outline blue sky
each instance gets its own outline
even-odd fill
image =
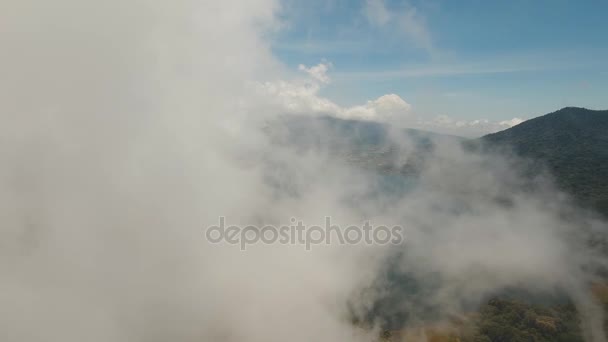
[[[333,66],[329,72],[333,81],[322,90],[322,94],[340,105],[349,106],[386,94],[395,93],[411,104],[417,113],[432,116],[445,115],[464,120],[481,119],[500,120],[516,117],[529,118],[556,110],[565,106],[580,106],[597,109],[608,109],[608,1],[571,1],[561,0],[543,1],[521,0],[499,1],[330,0],[285,0],[281,14],[284,26],[273,38],[273,50],[276,56],[291,68],[300,64],[313,65],[323,61],[331,62]]]

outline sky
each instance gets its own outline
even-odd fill
[[[459,1],[350,0],[308,1],[285,0],[280,11],[281,26],[272,37],[272,50],[276,57],[291,69],[297,70],[299,65],[312,66],[321,63],[327,66],[327,74],[332,79],[319,90],[319,95],[341,106],[355,106],[388,94],[395,94],[405,101],[418,116],[429,120],[446,119],[464,122],[483,120],[499,122],[515,118],[528,119],[568,106],[608,109],[608,45],[606,41],[608,26],[605,15],[608,11],[608,1],[569,1],[565,0],[537,1],[516,0],[505,2],[467,0]],[[480,132],[464,132],[464,135],[474,135]]]

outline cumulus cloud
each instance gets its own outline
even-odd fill
[[[327,74],[327,72],[332,65],[329,63],[321,63],[308,69],[305,65],[301,64],[297,67],[301,71],[303,71],[310,75],[313,79],[325,84],[330,83],[330,79]]]
[[[254,86],[265,102],[286,113],[313,115],[328,115],[346,119],[355,119],[385,122],[397,117],[403,118],[409,114],[411,106],[396,94],[390,94],[384,95],[374,100],[369,100],[363,105],[348,107],[343,107],[324,97],[319,94],[322,86],[330,82],[327,70],[331,64],[321,63],[309,68],[301,64],[298,69],[309,75],[309,79],[298,79],[291,81],[278,80],[258,83]]]
[[[256,94],[260,96],[257,100],[285,113],[311,115],[327,115],[339,118],[372,121],[387,123],[387,122],[406,127],[468,137],[480,136],[506,129],[524,121],[518,118],[501,121],[493,121],[485,119],[468,120],[459,120],[446,115],[441,115],[429,120],[425,116],[416,114],[411,105],[398,95],[394,94],[386,94],[374,100],[368,100],[365,104],[348,107],[341,106],[327,98],[321,96],[320,91],[332,80],[327,73],[332,63],[321,63],[310,67],[299,65],[298,70],[307,74],[308,78],[299,78],[289,81],[284,80],[260,82],[255,84]]]
[[[387,121],[395,117],[402,117],[407,116],[411,108],[411,106],[396,94],[388,94],[380,97],[375,100],[371,100],[362,106],[356,106],[344,109],[343,114],[339,116],[346,118],[381,121]]]

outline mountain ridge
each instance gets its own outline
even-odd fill
[[[314,117],[300,116],[285,117],[268,126],[266,131],[274,142],[302,149],[324,149],[356,165],[384,172],[402,174],[416,174],[437,142],[441,141],[463,145],[475,151],[479,148],[490,154],[512,154],[530,161],[529,176],[547,171],[558,187],[570,195],[582,207],[591,208],[608,217],[608,110],[594,110],[578,107],[565,107],[556,111],[530,119],[505,130],[472,139],[413,129],[404,129],[377,122],[343,119],[327,116]],[[400,153],[399,148],[391,142],[391,136],[405,138],[412,143],[413,152],[405,165],[395,165],[394,161]]]
[[[592,208],[608,216],[608,110],[594,110],[578,107],[565,107],[559,110],[528,120],[508,129],[481,137],[477,141],[491,148],[505,148],[510,149],[517,155],[532,160],[540,167],[546,167],[553,176],[558,186],[573,196],[581,204]]]

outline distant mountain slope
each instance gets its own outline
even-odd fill
[[[482,142],[494,146],[511,147],[517,154],[544,164],[554,176],[559,186],[571,194],[584,205],[588,205],[608,215],[608,109],[600,111],[574,107],[566,107],[555,112],[526,121],[509,129],[479,138]]]
[[[393,174],[415,174],[437,142],[462,143],[473,146],[480,142],[485,146],[492,148],[510,148],[517,154],[533,161],[535,165],[548,169],[562,189],[571,194],[581,205],[591,207],[608,216],[608,110],[599,111],[573,107],[567,107],[552,113],[526,121],[509,129],[473,140],[412,129],[402,129],[392,128],[388,125],[370,121],[348,120],[325,116],[316,117],[304,116],[286,116],[268,124],[266,131],[274,142],[301,150],[320,149],[351,163],[365,168]],[[409,155],[405,164],[395,162],[402,160],[403,146],[397,146],[394,141],[409,142]]]
[[[351,149],[376,149],[390,143],[390,134],[398,134],[403,138],[408,138],[419,145],[427,145],[436,139],[450,139],[463,140],[464,138],[414,129],[394,129],[387,124],[371,121],[344,119],[328,116],[292,116],[285,116],[269,124],[266,130],[276,139],[279,133],[291,144],[314,146],[318,145],[331,148],[344,147]],[[399,136],[393,135],[393,139]]]
[[[343,119],[327,116],[286,116],[267,124],[265,129],[272,141],[285,146],[290,146],[300,150],[317,149],[329,153],[353,164],[369,169],[377,170],[386,173],[411,174],[420,166],[423,159],[438,141],[463,142],[464,138],[413,129],[394,128],[387,124],[369,121]],[[407,161],[403,161],[401,156],[406,149],[409,154]]]

